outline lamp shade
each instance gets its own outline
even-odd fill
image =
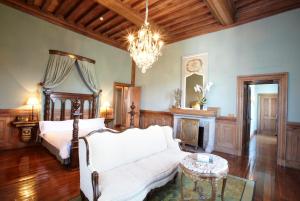
[[[107,100],[105,103],[104,101],[103,107],[105,108],[109,108],[110,106],[110,104]]]
[[[39,102],[37,98],[35,97],[29,97],[29,99],[27,101],[27,105],[34,106],[39,104]]]

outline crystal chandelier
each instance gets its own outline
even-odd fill
[[[158,56],[162,55],[161,54],[161,49],[163,45],[163,41],[161,40],[160,39],[160,35],[156,32],[152,32],[151,29],[150,25],[148,21],[148,0],[146,0],[146,12],[145,21],[138,32],[135,34],[129,34],[128,37],[129,46],[128,47],[130,54],[136,64],[138,68],[140,68],[142,73],[145,73],[147,69],[151,68],[154,62],[158,60]]]

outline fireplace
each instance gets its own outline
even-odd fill
[[[203,145],[204,141],[204,127],[200,126],[199,125],[198,134],[198,146],[202,149],[204,150],[204,143]]]
[[[173,111],[174,121],[174,138],[178,138],[185,142],[183,143],[189,144],[197,148],[202,145],[203,150],[206,152],[210,153],[214,150],[215,130],[215,120],[216,116],[212,114],[212,115],[203,114],[199,113],[198,115],[195,111],[191,111],[194,113],[188,114],[187,110],[183,109],[184,113],[185,114],[174,112]],[[189,129],[183,133],[182,132],[182,123],[181,123],[184,119],[186,123],[189,120],[194,123],[188,123],[193,126],[185,126]]]

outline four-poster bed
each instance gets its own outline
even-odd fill
[[[104,120],[103,118],[97,118],[99,107],[99,97],[102,91],[99,87],[96,78],[96,73],[94,65],[95,61],[91,59],[84,57],[68,53],[55,50],[49,50],[49,58],[44,80],[41,84],[44,95],[44,121],[40,121],[40,136],[42,139],[42,144],[64,164],[72,168],[79,168],[78,151],[78,138],[86,135],[95,130],[105,129]],[[59,92],[54,92],[53,89],[61,84],[68,76],[74,67],[76,67],[82,79],[92,93],[90,94],[71,93]],[[135,105],[132,102],[130,114],[130,127],[134,126]],[[66,111],[67,101],[71,102],[70,116],[66,117]],[[87,120],[84,120],[85,114],[84,116],[85,110],[88,113]],[[86,109],[84,104],[88,101],[88,108]],[[60,102],[59,107],[56,107],[58,102]]]
[[[73,123],[69,122],[69,129],[64,132],[56,131],[57,135],[64,135],[72,133],[72,136],[68,155],[70,156],[67,158],[63,158],[60,154],[59,146],[55,146],[55,140],[53,144],[50,137],[48,141],[47,136],[41,136],[43,140],[42,143],[50,152],[56,156],[61,163],[68,165],[72,168],[78,167],[78,138],[79,132],[78,127],[79,119],[84,119],[84,112],[87,111],[88,115],[88,119],[96,118],[96,109],[97,97],[93,94],[66,93],[62,92],[52,92],[48,90],[44,91],[45,96],[44,107],[44,121],[54,121],[58,118],[55,115],[57,112],[55,108],[56,103],[60,102],[59,107],[57,108],[59,115],[59,121],[64,121],[69,119],[73,119]],[[71,102],[71,112],[70,116],[66,116],[66,104],[67,100]],[[83,135],[93,130],[85,130],[85,133],[81,133]],[[84,108],[86,102],[88,102],[88,108]],[[66,139],[61,136],[58,136],[58,138],[62,137],[61,141]],[[59,127],[60,126],[57,122],[58,129],[64,129]],[[61,146],[68,146],[67,144]],[[66,141],[65,143],[70,143]]]
[[[40,128],[41,132],[42,144],[64,164],[74,168],[78,168],[78,135],[88,134],[93,128],[98,129],[105,126],[101,123],[105,119],[97,119],[83,122],[79,119],[83,119],[86,109],[88,114],[86,118],[91,119],[96,118],[98,114],[99,102],[99,97],[102,91],[99,87],[96,77],[95,65],[95,60],[70,53],[56,50],[49,50],[49,58],[43,82],[41,83],[43,94],[44,92],[44,106],[43,110],[44,114],[44,121],[40,121]],[[70,72],[75,68],[76,68],[82,80],[90,90],[93,93],[89,94],[54,92],[53,89],[62,84],[70,74]],[[95,125],[84,131],[80,131],[79,128],[80,120],[82,125],[87,124]],[[70,115],[68,118],[66,115],[66,107],[69,100],[71,102]],[[88,108],[85,108],[86,102],[88,103]],[[59,112],[57,116],[57,109]]]

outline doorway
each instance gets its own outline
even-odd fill
[[[246,76],[238,76],[237,81],[237,133],[238,147],[237,147],[239,155],[248,154],[249,143],[251,138],[251,85],[270,84],[276,84],[278,92],[276,102],[277,107],[275,117],[276,115],[276,124],[271,128],[275,128],[277,136],[277,144],[276,148],[277,152],[277,164],[285,166],[286,150],[286,127],[287,109],[288,77],[288,73],[275,73],[273,74],[252,75]],[[264,120],[268,123],[262,128],[266,130],[270,130],[270,125],[275,121],[267,118],[273,115],[268,115],[275,110],[266,109],[267,105],[263,112],[268,113],[268,114]],[[266,103],[276,101],[270,97],[262,101]],[[260,128],[256,129],[256,133],[258,132]],[[268,103],[268,108],[270,107]]]
[[[248,132],[244,135],[249,135],[249,138],[246,138],[247,142],[245,142],[246,146],[245,147],[244,154],[250,155],[249,153],[257,148],[256,146],[260,146],[255,143],[249,143],[252,141],[258,141],[262,143],[271,144],[274,146],[274,150],[277,146],[277,136],[278,126],[277,122],[278,110],[278,84],[254,84],[249,84],[249,91],[250,95],[248,94],[246,95],[250,97],[248,100],[246,108],[247,108],[250,114],[246,114],[247,118],[247,125],[251,125],[243,132]]]
[[[123,130],[126,128],[130,127],[130,116],[129,112],[131,111],[131,106],[133,103],[135,107],[134,112],[135,112],[134,119],[134,125],[135,127],[139,127],[139,119],[140,103],[140,99],[141,87],[135,87],[130,84],[123,83],[119,83],[115,82],[114,85],[113,107],[114,115],[114,128],[118,130]]]

